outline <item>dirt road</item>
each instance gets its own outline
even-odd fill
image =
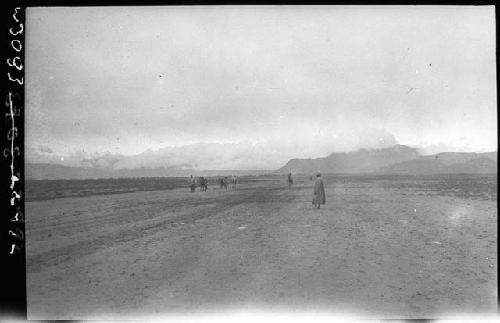
[[[168,313],[213,312],[236,309],[257,309],[273,311],[316,311],[353,314],[371,317],[439,317],[449,315],[496,312],[497,301],[496,200],[478,200],[419,193],[413,189],[383,187],[374,182],[327,183],[327,205],[317,211],[311,207],[312,182],[305,179],[289,190],[284,182],[252,183],[228,192],[210,186],[208,192],[188,193],[186,189],[71,198],[26,203],[28,318],[33,319],[77,319],[140,318]]]

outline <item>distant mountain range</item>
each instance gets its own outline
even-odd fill
[[[292,159],[284,166],[277,170],[196,170],[190,165],[151,167],[123,168],[117,168],[115,163],[105,167],[94,165],[86,167],[71,167],[48,163],[27,163],[25,169],[26,179],[78,179],[101,178],[142,177],[207,176],[223,176],[234,175],[238,176],[277,173],[311,174],[317,171],[324,173],[358,174],[369,173],[392,174],[435,174],[458,173],[474,174],[489,173],[497,173],[497,152],[479,153],[445,152],[432,155],[423,156],[418,153],[417,149],[403,145],[396,145],[390,148],[378,149],[362,149],[354,152],[344,153],[333,153],[326,157],[310,159]]]
[[[475,154],[477,158],[470,158],[473,156],[448,156],[451,157],[458,157],[455,159],[460,159],[460,157],[466,157],[463,162],[450,163],[450,159],[441,160],[439,154],[431,156],[424,156],[420,158],[399,163],[383,168],[379,172],[394,174],[435,174],[456,173],[470,174],[493,173],[497,173],[497,168],[496,153],[494,159],[486,156],[486,154],[481,157],[482,154]]]
[[[497,152],[479,153],[445,152],[434,155],[421,156],[416,149],[402,145],[396,145],[389,148],[370,150],[363,149],[355,152],[345,153],[333,153],[326,157],[313,159],[292,159],[286,165],[279,169],[280,173],[288,172],[309,174],[319,171],[326,173],[341,173],[345,174],[362,173],[407,174],[428,174],[451,173],[497,173]]]
[[[284,166],[277,171],[281,172],[303,173],[307,174],[319,171],[323,173],[371,173],[377,171],[384,167],[420,157],[416,149],[402,145],[396,145],[389,148],[369,150],[363,149],[354,152],[344,153],[333,153],[326,157],[311,159],[292,159]]]

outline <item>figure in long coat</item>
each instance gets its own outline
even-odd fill
[[[316,179],[313,194],[314,192],[312,203],[315,208],[320,209],[320,204],[325,204],[326,200],[325,192],[324,188],[324,184],[320,173],[318,172],[316,175]]]

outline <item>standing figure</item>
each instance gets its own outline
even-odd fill
[[[319,171],[316,175],[316,179],[314,187],[312,204],[315,208],[320,209],[320,204],[325,204],[326,200],[324,185],[320,172]]]
[[[191,192],[195,192],[196,182],[195,177],[194,179],[193,175],[190,175],[190,179],[189,182],[190,186],[190,190]]]
[[[200,177],[199,180],[200,187],[200,191],[204,192],[204,190],[205,192],[207,187],[206,183],[207,181],[204,177]]]
[[[218,180],[220,185],[220,189],[223,189],[224,185],[224,183],[223,178],[219,177]]]
[[[293,181],[292,174],[291,171],[288,175],[288,187],[291,187],[293,185]]]

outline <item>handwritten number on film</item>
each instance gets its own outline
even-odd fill
[[[10,143],[10,147],[3,149],[3,155],[5,159],[10,157],[11,181],[10,187],[11,191],[10,205],[14,207],[21,197],[21,193],[14,189],[15,183],[20,179],[20,173],[15,171],[14,167],[15,163],[15,157],[20,155],[20,146],[14,145],[19,133],[15,123],[15,117],[20,115],[20,109],[16,106],[16,102],[20,102],[15,98],[20,98],[19,92],[9,91],[5,99],[5,106],[9,109],[5,115],[9,124],[10,122],[10,128],[7,133],[7,139]],[[7,74],[8,80],[15,83],[14,86],[20,85],[24,85],[24,77],[17,75],[24,67],[19,53],[22,51],[23,47],[22,41],[18,39],[12,39],[10,44],[15,56],[7,59],[7,65],[12,68]],[[16,251],[20,251],[22,247],[18,244],[24,240],[24,231],[18,226],[14,226],[7,233],[15,239],[15,243],[11,243],[10,254],[14,254]],[[17,16],[20,7],[16,7],[12,16],[15,23],[9,30],[10,35],[15,37],[23,34],[24,30],[24,25]],[[15,216],[10,220],[14,224],[24,223],[24,217],[22,213],[21,208],[17,205]]]

